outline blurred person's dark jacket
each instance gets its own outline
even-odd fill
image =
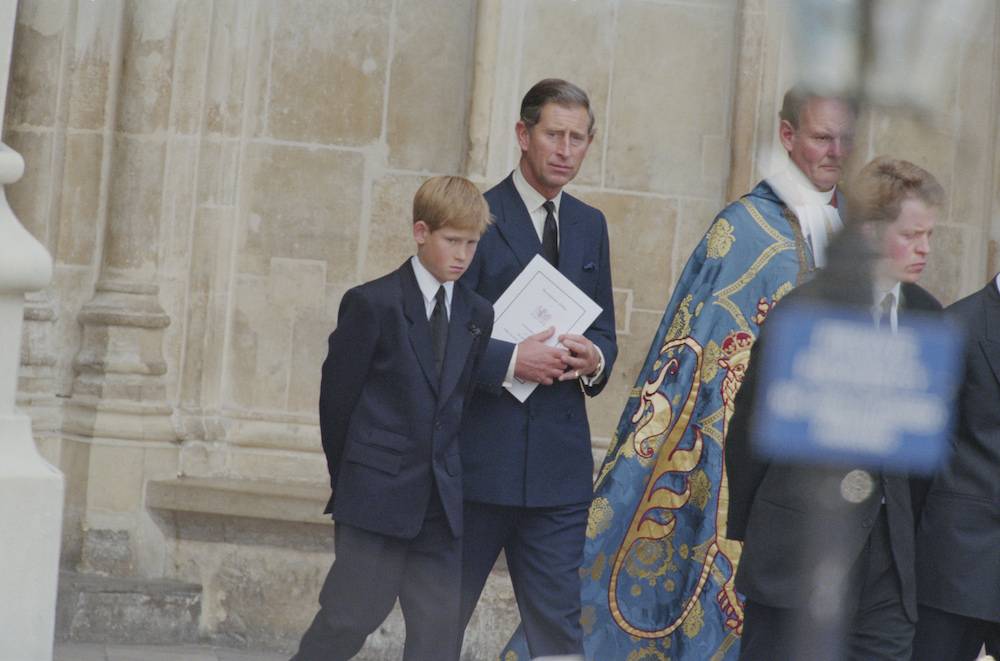
[[[983,289],[955,303],[946,310],[947,314],[962,324],[967,333],[964,376],[961,382],[952,452],[945,467],[934,479],[927,497],[917,534],[917,564],[918,598],[920,604],[965,617],[1000,623],[1000,296],[995,278]]]
[[[753,348],[747,373],[738,395],[725,444],[725,457],[729,488],[727,537],[745,542],[735,582],[738,590],[749,600],[777,609],[799,609],[810,596],[806,588],[812,549],[838,546],[850,560],[859,556],[867,542],[884,498],[892,557],[899,577],[901,597],[906,616],[912,623],[917,616],[914,564],[914,518],[909,481],[904,474],[876,473],[872,493],[859,503],[841,508],[836,525],[823,525],[823,518],[831,515],[824,498],[831,495],[837,499],[840,481],[857,467],[812,466],[798,463],[772,463],[754,453],[751,420],[757,397],[761,355],[769,344],[768,328],[782,312],[797,304],[826,304],[871,314],[873,291],[870,266],[874,257],[863,236],[846,230],[830,247],[830,265],[812,280],[789,293],[773,310]],[[901,324],[910,311],[935,312],[942,309],[936,298],[917,285],[903,283],[897,315]],[[851,571],[846,603],[851,603],[863,588],[863,576]],[[832,364],[838,356],[829,356]]]

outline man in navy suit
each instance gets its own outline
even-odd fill
[[[516,344],[490,339],[468,413],[462,424],[462,460],[465,476],[465,535],[463,544],[462,625],[467,624],[500,551],[504,551],[532,658],[562,656],[573,658],[582,654],[579,573],[592,490],[593,460],[584,395],[595,396],[602,390],[617,356],[607,226],[603,213],[562,191],[576,175],[594,135],[594,117],[585,91],[564,80],[548,79],[535,84],[524,97],[516,131],[522,159],[512,174],[485,194],[496,223],[484,235],[475,258],[461,281],[490,301],[496,301],[527,263],[540,253],[603,309],[599,317],[582,335],[568,334],[558,338],[561,348],[544,344],[553,335],[551,329]],[[515,377],[540,384],[523,404],[503,387]]]
[[[423,184],[415,196],[413,233],[418,253],[394,272],[348,291],[342,300],[336,329],[329,338],[329,354],[323,365],[319,407],[322,442],[330,474],[332,495],[325,511],[335,519],[336,558],[319,595],[321,608],[303,637],[295,661],[336,661],[353,657],[399,599],[406,624],[404,661],[458,660],[453,641],[458,632],[462,520],[462,470],[459,448],[459,423],[492,327],[493,313],[489,303],[457,281],[470,264],[481,236],[490,223],[489,211],[475,185],[460,177],[434,177]]]
[[[923,511],[916,537],[916,567],[919,614],[914,645],[914,661],[970,661],[978,657],[983,642],[993,656],[1000,650],[1000,466],[1000,274],[979,291],[953,304],[945,311],[965,328],[967,335],[964,377],[959,391],[957,422],[950,459],[933,481]]]

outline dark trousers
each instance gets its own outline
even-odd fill
[[[335,559],[320,593],[320,610],[301,640],[299,650],[292,661],[346,661],[359,652],[367,637],[387,618],[398,596],[406,626],[403,661],[447,661],[458,658],[452,643],[459,634],[461,540],[454,537],[436,494],[420,531],[414,539],[400,539],[337,523],[335,529]]]
[[[457,646],[460,650],[462,632],[472,615],[486,581],[501,551],[505,553],[507,564],[531,656],[582,654],[581,606],[579,569],[582,561],[589,506],[585,503],[557,507],[525,508],[467,502],[464,508],[464,522],[461,621],[462,625]]]
[[[805,609],[774,608],[748,599],[745,605],[744,625],[739,659],[743,661],[795,661],[806,658],[812,661],[847,659],[854,661],[910,661],[914,626],[907,617],[903,604],[899,577],[891,551],[887,518],[883,506],[861,554],[852,566],[849,579],[851,583],[844,609],[844,631],[842,639],[811,638],[802,634]]]
[[[955,614],[929,607],[920,604],[914,644],[913,661],[971,661],[977,658],[985,643],[988,653],[995,655],[1000,651],[1000,622],[982,620]]]

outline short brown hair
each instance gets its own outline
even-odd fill
[[[783,98],[782,105],[779,111],[779,119],[786,121],[795,129],[799,128],[802,111],[810,100],[816,98],[830,98],[838,100],[846,104],[854,116],[858,115],[858,104],[854,98],[842,96],[830,96],[819,93],[801,84],[798,84],[787,90]]]
[[[942,208],[945,200],[944,189],[932,174],[911,162],[880,155],[865,165],[847,187],[848,209],[848,222],[854,224],[866,222],[885,223],[893,222],[899,215],[902,203],[909,198],[918,199],[930,207]]]
[[[529,130],[540,121],[542,108],[549,103],[554,103],[566,108],[582,107],[588,112],[588,135],[594,135],[595,129],[595,117],[590,105],[589,97],[583,89],[572,83],[561,79],[549,78],[538,82],[530,88],[521,101],[520,119]]]
[[[453,176],[436,176],[426,180],[420,187],[413,198],[413,222],[424,221],[432,232],[447,227],[477,230],[481,236],[492,221],[488,205],[483,196],[473,183],[463,177]]]

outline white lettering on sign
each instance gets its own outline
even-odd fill
[[[815,325],[808,344],[795,359],[789,379],[775,381],[768,390],[767,407],[772,415],[791,421],[804,420],[808,423],[810,436],[825,447],[884,456],[898,450],[904,434],[911,432],[927,434],[942,430],[948,422],[948,413],[940,398],[925,392],[930,377],[920,361],[920,345],[915,333],[901,327],[898,334],[885,333],[864,325],[836,320],[826,320]]]

